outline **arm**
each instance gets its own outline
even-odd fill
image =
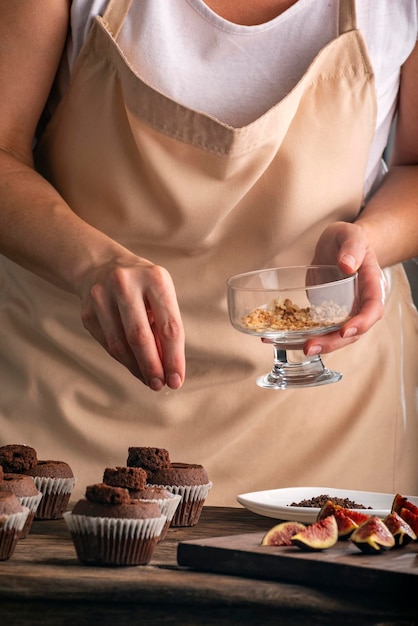
[[[321,236],[316,247],[314,262],[321,263],[337,261],[341,268],[348,273],[359,270],[361,307],[360,312],[343,327],[340,333],[333,333],[319,340],[311,340],[305,345],[306,352],[329,352],[356,340],[383,316],[383,292],[384,288],[380,267],[387,267],[418,255],[418,49],[418,43],[402,68],[397,121],[392,158],[389,171],[379,189],[369,201],[354,224],[340,222],[330,225]]]
[[[69,25],[70,0],[20,0],[16,2],[0,0],[0,147],[0,252],[35,273],[58,286],[78,295],[81,301],[81,317],[85,326],[106,350],[141,380],[158,391],[165,383],[174,388],[180,387],[184,378],[184,344],[183,329],[173,284],[166,271],[135,255],[77,217],[55,190],[33,170],[32,143],[36,127],[51,88],[65,43]]]
[[[364,209],[357,222],[364,230],[370,244],[376,252],[380,265],[384,267],[418,256],[418,84],[418,43],[402,69],[397,123],[389,172],[380,188]]]

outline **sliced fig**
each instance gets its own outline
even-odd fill
[[[330,515],[309,525],[306,529],[294,535],[291,539],[291,543],[304,550],[317,551],[328,549],[336,544],[338,540],[338,528],[335,516]]]
[[[408,523],[396,512],[392,512],[386,516],[383,521],[389,530],[395,538],[395,547],[402,547],[417,539],[417,535]]]
[[[317,521],[318,521],[336,513],[334,512],[343,508],[339,505],[330,500],[328,500],[321,508],[319,512],[317,517]]]
[[[343,510],[336,510],[334,514],[337,523],[338,531],[338,535],[339,539],[346,539],[357,529],[359,525],[352,518],[350,514],[350,516]]]
[[[362,523],[367,520],[371,515],[345,508],[330,501],[327,501],[321,509],[316,520],[323,519],[330,515],[334,515],[336,519],[338,528],[338,534],[340,539],[348,538],[355,529]]]
[[[410,511],[415,515],[418,515],[418,506],[414,505],[411,501],[409,501],[407,497],[403,496],[400,494],[396,494],[393,501],[391,511],[400,514],[401,509],[405,508]]]
[[[418,536],[418,515],[417,515],[412,511],[411,510],[406,508],[402,508],[399,514],[402,519],[408,524],[417,536]]]
[[[351,541],[361,550],[366,553],[372,554],[376,554],[395,546],[395,539],[394,537],[388,528],[380,518],[376,516],[371,516],[354,531],[351,536]]]
[[[305,525],[301,523],[293,521],[286,522],[283,522],[271,528],[264,536],[260,545],[269,546],[288,546],[292,545],[291,541],[291,537],[300,532],[306,529]]]

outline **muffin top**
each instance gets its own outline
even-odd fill
[[[7,516],[15,513],[19,513],[25,510],[21,505],[16,495],[10,491],[0,491],[0,516]]]
[[[86,497],[78,501],[75,505],[72,512],[73,514],[94,517],[139,519],[157,518],[161,516],[160,509],[156,503],[148,501],[142,501],[131,498],[128,490],[124,488],[111,486],[101,483],[86,487]]]
[[[0,481],[0,490],[5,491],[10,491],[15,494],[19,498],[24,497],[35,496],[39,494],[32,477],[24,474],[5,473]]]
[[[148,447],[129,447],[128,452],[127,465],[133,467],[139,467],[145,470],[148,477],[155,471],[160,468],[170,466],[170,460],[168,451],[164,448]]]
[[[24,473],[28,470],[32,469],[37,463],[37,454],[34,448],[21,444],[11,444],[0,447],[0,463],[5,473]]]
[[[123,487],[129,490],[140,490],[144,489],[146,485],[147,475],[146,471],[144,469],[137,467],[117,467],[113,468],[105,468],[103,476],[103,483],[117,487]]]
[[[168,467],[159,469],[154,472],[149,479],[149,483],[155,485],[180,486],[191,486],[209,484],[209,479],[207,473],[203,466],[199,464],[177,463],[173,463]]]
[[[44,478],[73,478],[74,476],[71,468],[67,463],[63,461],[49,460],[39,460],[36,465],[24,473],[30,476]]]

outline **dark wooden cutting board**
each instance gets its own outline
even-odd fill
[[[373,592],[381,592],[388,591],[401,597],[407,596],[418,608],[418,541],[405,547],[371,555],[364,554],[349,541],[340,541],[332,548],[319,552],[306,552],[294,546],[288,547],[260,546],[263,533],[244,534],[181,542],[178,546],[177,557],[179,566],[185,566],[204,571],[298,583],[315,586],[330,586],[357,589]]]

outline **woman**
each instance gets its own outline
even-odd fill
[[[264,0],[258,3],[191,0],[168,3],[164,0],[0,1],[1,79],[0,154],[2,329],[0,423],[1,443],[28,443],[42,456],[59,456],[73,465],[80,489],[100,479],[104,466],[123,464],[130,444],[168,447],[172,460],[204,463],[214,484],[208,502],[233,505],[238,492],[275,487],[312,484],[418,494],[416,383],[417,317],[399,261],[418,255],[418,177],[417,2],[384,2]],[[343,380],[336,385],[281,392],[264,391],[255,385],[256,374],[270,367],[271,348],[231,329],[226,312],[225,281],[230,275],[263,267],[309,263],[312,259],[320,263],[338,263],[344,272],[360,271],[361,311],[338,332],[305,344],[307,354],[325,353],[328,366],[343,372]],[[381,159],[395,114],[398,113],[391,170],[384,176]],[[384,290],[381,268],[387,268]]]

